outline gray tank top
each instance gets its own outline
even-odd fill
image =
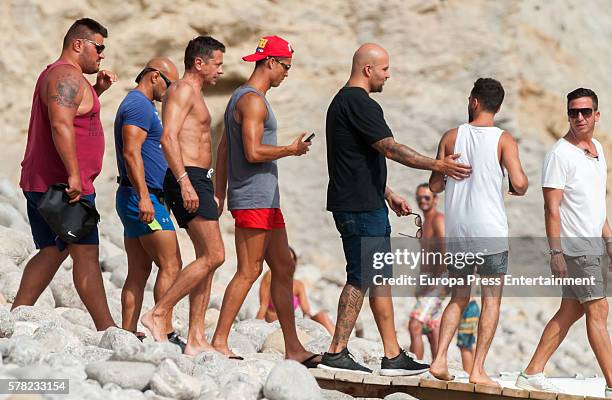
[[[265,97],[255,89],[249,86],[241,86],[232,94],[225,112],[224,119],[227,135],[228,157],[228,210],[241,209],[268,208],[280,208],[280,200],[278,182],[278,171],[276,161],[257,163],[249,163],[245,157],[242,136],[242,126],[236,122],[233,114],[237,103],[244,94],[251,92],[258,94],[264,101],[266,106],[268,115],[264,123],[264,131],[262,144],[277,146],[277,123],[271,107]]]

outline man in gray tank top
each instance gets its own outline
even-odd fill
[[[285,342],[286,358],[296,360],[309,367],[316,366],[318,356],[305,350],[297,336],[292,301],[294,264],[289,247],[279,197],[277,159],[288,156],[299,156],[307,153],[310,143],[302,140],[305,134],[300,134],[289,146],[277,146],[277,126],[275,116],[265,96],[269,88],[279,86],[289,73],[293,50],[288,42],[277,36],[261,38],[254,54],[244,57],[245,61],[256,62],[254,70],[247,82],[233,93],[225,112],[225,132],[219,145],[215,194],[221,214],[227,191],[229,208],[235,220],[235,239],[238,262],[237,272],[227,287],[224,297],[218,322],[212,343],[216,350],[230,357],[238,357],[228,348],[228,338],[231,326],[249,290],[262,271],[263,261],[267,262],[272,272],[271,293],[274,306],[277,311]]]

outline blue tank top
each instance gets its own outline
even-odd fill
[[[242,86],[235,90],[230,99],[225,112],[224,119],[227,137],[228,157],[228,210],[264,208],[280,208],[280,199],[278,181],[278,170],[276,161],[253,163],[249,162],[245,156],[242,135],[242,125],[235,121],[234,112],[236,105],[241,97],[247,93],[255,93],[261,97],[265,103],[268,115],[264,123],[263,144],[277,146],[277,122],[271,107],[265,97],[253,87],[247,86]]]

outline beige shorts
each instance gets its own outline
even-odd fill
[[[573,278],[583,278],[592,279],[594,284],[580,285],[562,285],[562,297],[565,298],[577,299],[582,304],[589,301],[605,298],[607,289],[607,264],[604,264],[605,256],[598,256],[587,255],[578,257],[564,256],[567,265],[568,277]]]

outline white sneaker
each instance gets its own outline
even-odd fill
[[[562,393],[560,389],[550,382],[550,380],[542,373],[531,375],[527,375],[522,370],[517,379],[515,385],[519,388],[527,390],[532,390]]]
[[[605,398],[607,399],[609,399],[607,398],[612,399],[612,387],[606,387],[605,392]]]

